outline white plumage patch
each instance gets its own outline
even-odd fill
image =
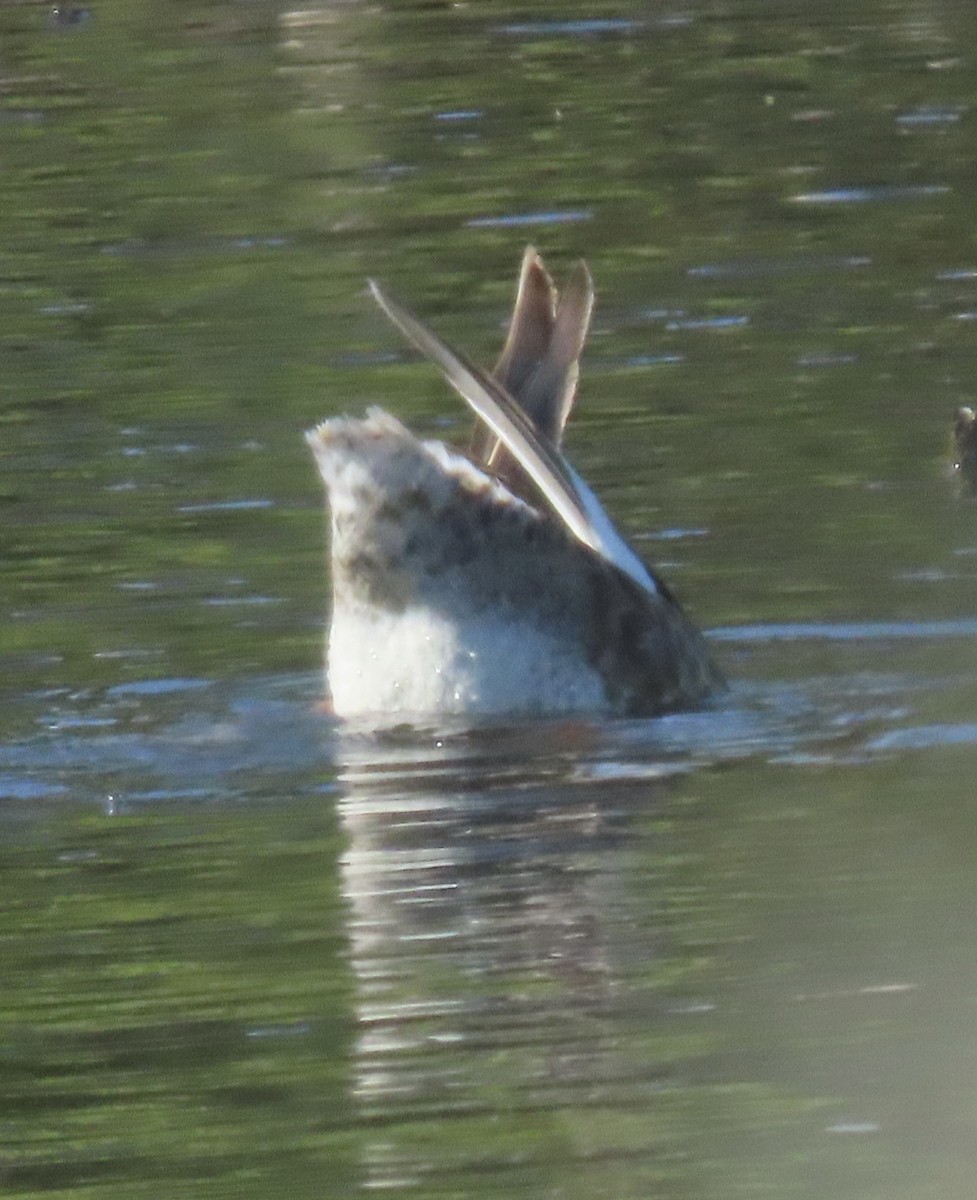
[[[372,609],[343,609],[334,613],[328,639],[328,682],[335,711],[345,717],[369,718],[372,724],[391,724],[430,714],[485,716],[518,713],[545,714],[605,710],[607,701],[601,679],[575,650],[520,619],[472,617],[463,621],[450,621],[428,609],[410,608],[398,614]]]

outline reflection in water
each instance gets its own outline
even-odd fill
[[[408,786],[366,765],[348,773],[341,813],[350,842],[341,871],[350,909],[351,960],[358,982],[355,1092],[365,1121],[383,1128],[364,1155],[370,1188],[415,1182],[434,1169],[464,1170],[484,1158],[497,1170],[565,1171],[568,1157],[630,1160],[629,1173],[651,1165],[659,1154],[658,1136],[630,1148],[617,1132],[593,1133],[588,1150],[569,1128],[578,1121],[600,1121],[616,1110],[639,1107],[655,1122],[653,1096],[670,1075],[666,1063],[638,1053],[628,1037],[628,1022],[654,1022],[662,1003],[633,986],[636,953],[643,973],[667,975],[669,954],[664,929],[636,923],[634,910],[625,900],[629,808],[636,802],[654,805],[655,784],[583,787],[554,753],[551,782],[520,774],[505,761],[454,764],[454,780]],[[478,789],[465,788],[465,776],[484,778]],[[477,1141],[468,1123],[483,1117]],[[555,1113],[566,1128],[552,1128]],[[494,1129],[483,1118],[495,1114]]]
[[[927,1013],[947,966],[921,941],[906,942],[907,920],[923,929],[942,911],[957,938],[964,919],[952,900],[957,881],[936,884],[946,859],[941,836],[921,853],[899,827],[912,811],[892,811],[891,762],[906,771],[905,753],[968,744],[957,727],[913,738],[913,704],[926,704],[926,683],[880,673],[877,669],[809,684],[803,695],[784,686],[735,690],[726,708],[659,721],[437,734],[346,735],[341,741],[340,815],[348,843],[341,862],[357,1023],[352,1085],[365,1135],[361,1159],[367,1188],[467,1188],[490,1176],[490,1194],[671,1195],[721,1196],[726,1175],[808,1195],[800,1181],[814,1167],[840,1181],[897,1179],[906,1115],[892,1096],[909,1096],[917,1067],[902,1049],[907,1036],[926,1037],[930,1056],[946,1055],[946,1038]],[[842,767],[861,788],[852,798],[826,790],[825,782]],[[934,833],[954,818],[952,801],[930,815]],[[964,1019],[957,994],[953,1022]]]

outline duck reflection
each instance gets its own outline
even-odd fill
[[[342,865],[344,891],[350,907],[349,936],[358,994],[355,1092],[364,1117],[384,1129],[367,1164],[370,1187],[402,1185],[435,1171],[468,1169],[490,1160],[493,1171],[531,1162],[533,1172],[566,1171],[567,1156],[599,1149],[629,1173],[652,1157],[654,1117],[647,1110],[648,1098],[661,1084],[661,1058],[641,1050],[660,1002],[645,981],[663,968],[665,940],[654,902],[633,906],[623,877],[633,854],[629,832],[631,806],[653,804],[655,783],[616,785],[574,773],[567,751],[586,731],[569,727],[547,730],[549,762],[540,770],[540,730],[515,736],[537,741],[531,776],[510,735],[499,745],[470,739],[462,751],[407,767],[367,761],[347,767],[341,812],[349,843]],[[626,1133],[626,1110],[640,1116],[640,1134]],[[618,1113],[601,1134],[597,1124]]]

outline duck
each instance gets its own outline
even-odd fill
[[[964,405],[956,410],[953,432],[953,470],[958,479],[960,492],[964,496],[977,498],[977,415],[973,409]]]
[[[560,293],[536,250],[530,245],[523,254],[511,321],[502,354],[490,372],[477,366],[373,280],[368,285],[375,302],[410,344],[433,364],[474,413],[475,429],[466,450],[419,438],[387,410],[371,406],[364,415],[330,417],[305,434],[326,491],[332,600],[326,644],[326,678],[331,708],[336,717],[379,725],[428,723],[446,718],[467,719],[572,716],[655,716],[703,705],[726,686],[704,639],[664,580],[639,557],[562,451],[563,434],[575,402],[580,360],[594,307],[594,286],[586,263],[579,262]]]

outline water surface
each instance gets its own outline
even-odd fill
[[[269,2],[137,5],[101,0],[84,19],[58,24],[42,5],[12,4],[0,11],[1,293],[0,750],[3,1186],[11,1195],[340,1196],[381,1190],[430,1197],[971,1197],[974,1174],[975,830],[971,812],[977,751],[977,509],[958,500],[946,472],[953,408],[973,401],[977,296],[972,136],[977,30],[971,10],[950,4],[680,5],[326,4],[291,12]],[[338,728],[318,706],[327,585],[319,486],[300,434],[323,417],[381,402],[427,435],[465,439],[465,414],[369,304],[363,279],[374,274],[483,363],[497,354],[523,244],[532,239],[559,276],[586,255],[600,295],[568,452],[620,522],[707,629],[732,688],[713,710],[655,721],[409,730]]]

